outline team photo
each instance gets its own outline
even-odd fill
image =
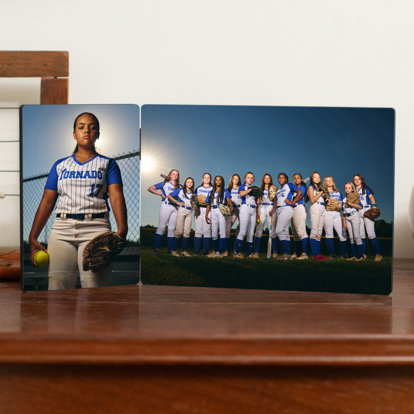
[[[146,105],[142,111],[142,206],[141,229],[142,279],[144,283],[312,290],[355,291],[383,293],[391,289],[393,203],[389,196],[393,189],[394,114],[393,109],[343,108],[170,106]],[[350,271],[355,275],[362,274],[356,284],[351,277],[345,278]],[[383,167],[379,174],[376,166],[379,161]]]

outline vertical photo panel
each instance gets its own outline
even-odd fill
[[[53,290],[135,284],[139,282],[140,198],[140,148],[139,107],[134,105],[29,105],[22,107],[22,225],[23,289],[28,290]]]
[[[142,204],[141,227],[142,283],[152,284],[363,293],[388,294],[392,291],[392,259],[394,199],[394,110],[389,108],[278,107],[170,105],[144,105],[142,109],[142,166],[141,170]]]

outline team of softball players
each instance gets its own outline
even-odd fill
[[[285,259],[306,260],[311,257],[315,260],[325,260],[336,257],[334,242],[334,233],[338,236],[341,256],[349,260],[361,261],[367,258],[367,235],[375,252],[375,261],[382,261],[379,242],[375,233],[375,222],[363,215],[365,211],[376,206],[373,192],[360,174],[354,174],[352,181],[345,183],[342,194],[330,175],[322,180],[319,172],[312,172],[308,187],[299,173],[294,174],[292,183],[285,173],[278,173],[276,197],[272,199],[269,194],[273,181],[271,174],[265,173],[261,180],[260,187],[262,195],[257,198],[251,194],[255,177],[252,172],[247,172],[242,179],[238,174],[232,174],[227,187],[222,176],[213,177],[208,173],[204,173],[201,178],[201,184],[196,188],[193,177],[187,177],[181,186],[179,171],[173,168],[162,182],[151,186],[147,190],[162,198],[159,219],[159,224],[155,234],[154,253],[158,254],[166,227],[168,227],[167,241],[169,254],[180,257],[178,250],[178,239],[182,237],[181,256],[190,256],[188,251],[193,211],[191,207],[191,198],[193,194],[206,200],[194,213],[195,228],[194,241],[194,254],[220,258],[230,255],[230,231],[235,225],[237,234],[234,247],[231,251],[235,258],[245,258],[242,252],[245,248],[246,257],[258,259],[264,227],[267,222],[272,243],[272,258]],[[359,204],[347,202],[347,195],[355,191],[359,194]],[[325,241],[328,257],[323,255],[321,249],[321,241],[323,230],[325,231]],[[225,216],[220,212],[219,203],[229,206],[231,215]],[[307,210],[305,204],[309,202],[310,228],[309,236],[306,228]],[[334,210],[329,208],[335,199],[341,203],[342,208]],[[294,242],[292,247],[288,227],[291,226]],[[283,253],[278,255],[278,239]],[[347,234],[350,246],[348,251]]]

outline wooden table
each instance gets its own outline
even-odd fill
[[[398,261],[395,266],[395,285],[392,297],[380,296],[159,286],[135,286],[52,292],[21,292],[17,284],[0,284],[0,406],[3,413],[84,413],[232,413],[276,412],[281,413],[414,413],[414,262]]]

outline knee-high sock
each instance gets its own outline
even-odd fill
[[[236,239],[235,244],[235,253],[237,254],[241,252],[243,241],[238,239]]]
[[[219,250],[219,240],[217,239],[213,239],[212,244],[213,242],[213,251],[216,252]]]
[[[321,240],[317,240],[317,245],[318,255],[321,255],[322,254],[321,249]]]
[[[344,256],[348,255],[347,254],[347,242],[345,241],[340,241],[340,246],[341,254]]]
[[[159,234],[155,234],[154,249],[159,249],[161,244],[162,238],[163,236]]]
[[[202,242],[202,238],[198,237],[194,237],[194,249],[196,253],[199,253],[201,249]]]
[[[295,241],[295,252],[297,256],[300,256],[301,255],[302,245],[301,241]]]
[[[174,250],[173,239],[175,238],[171,237],[167,237],[167,239],[168,253],[169,253]]]
[[[178,248],[178,239],[177,237],[173,237],[173,250],[177,250]]]
[[[221,255],[225,250],[225,248],[227,240],[226,238],[222,238],[224,239],[220,239],[219,246],[219,250],[218,250]]]
[[[281,242],[284,254],[290,254],[290,241],[288,240],[282,240]]]
[[[183,238],[182,241],[182,252],[186,251],[188,247],[189,238]]]
[[[351,243],[351,251],[352,257],[356,257],[356,248],[355,243]]]
[[[277,238],[272,238],[272,252],[273,254],[277,253]]]
[[[212,239],[208,237],[204,237],[203,248],[204,248],[204,252],[207,253],[210,247],[211,240]]]
[[[370,239],[371,242],[373,247],[376,254],[381,254],[380,246],[379,242],[377,238],[373,238],[375,239]]]
[[[260,249],[261,237],[256,237],[255,240],[255,253],[258,253]]]
[[[366,254],[367,252],[367,247],[366,238],[362,238],[361,240],[362,240],[363,249],[362,247],[363,254]]]
[[[316,239],[310,238],[310,242],[312,254],[313,256],[317,256],[319,254],[318,251],[318,243]]]
[[[309,241],[308,237],[305,237],[305,238],[301,240],[302,247],[303,253],[308,254],[308,239]]]
[[[359,245],[356,245],[357,253],[357,258],[358,258],[362,257],[364,251],[363,248],[363,244]]]
[[[247,256],[250,256],[252,254],[253,248],[253,242],[247,242]]]
[[[229,244],[230,239],[228,238],[225,239],[225,244],[224,251],[229,251],[229,247],[230,243]]]
[[[334,239],[332,238],[325,238],[327,249],[330,255],[335,253],[334,248]]]

